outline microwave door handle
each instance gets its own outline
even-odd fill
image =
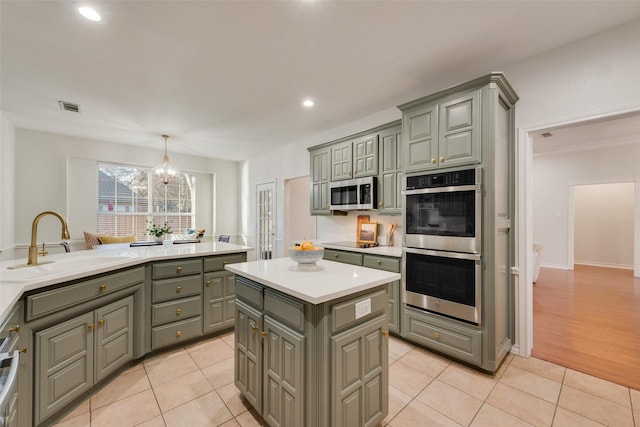
[[[20,354],[18,350],[15,350],[12,359],[13,359],[11,363],[9,373],[6,379],[6,383],[4,384],[0,393],[0,408],[4,408],[8,402],[8,400],[11,396],[9,394],[10,389],[14,388],[10,386],[16,381],[18,370],[19,360]]]

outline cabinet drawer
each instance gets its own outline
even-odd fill
[[[270,316],[279,320],[301,331],[304,331],[304,305],[302,302],[291,299],[279,293],[275,293],[266,288],[264,296],[264,309]]]
[[[240,254],[217,255],[219,256],[208,257],[204,259],[204,272],[223,270],[225,265],[228,264],[244,262],[246,261],[246,253],[239,253]]]
[[[162,347],[181,343],[191,338],[201,335],[202,323],[201,315],[190,319],[152,328],[152,349],[156,349]]]
[[[154,303],[197,295],[200,295],[202,291],[202,274],[183,277],[161,281],[154,281],[152,286],[153,288],[153,297],[152,302]]]
[[[481,332],[476,330],[440,320],[441,319],[431,318],[428,313],[423,313],[411,308],[405,308],[405,317],[403,320],[403,336],[409,340],[476,365],[481,365]]]
[[[262,308],[263,304],[262,295],[262,286],[254,283],[242,277],[236,276],[236,297],[244,302],[249,303],[258,308]]]
[[[342,251],[329,249],[325,249],[323,259],[328,260],[361,266],[363,265],[363,256],[361,253]]]
[[[363,257],[363,266],[376,269],[400,273],[400,264],[401,260],[398,258],[379,256],[365,254]]]
[[[64,286],[60,288],[35,294],[27,297],[27,320],[46,315],[54,312],[101,296],[136,284],[144,281],[144,267],[140,267],[133,269],[124,271],[85,281],[72,285]]]
[[[363,322],[374,316],[384,312],[388,304],[388,299],[387,288],[380,290],[333,305],[331,309],[332,317],[332,332]]]
[[[187,298],[160,304],[154,304],[152,308],[152,325],[157,326],[171,322],[186,319],[195,316],[201,315],[202,311],[202,299],[197,295],[196,297]]]
[[[202,261],[199,259],[186,259],[184,260],[155,263],[153,265],[153,279],[165,278],[201,273]]]

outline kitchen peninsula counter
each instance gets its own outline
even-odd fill
[[[304,425],[310,427],[328,427],[376,425],[388,414],[388,283],[401,279],[398,273],[323,260],[311,266],[299,266],[288,258],[229,264],[225,269],[236,274],[235,358],[234,381],[240,392],[269,425]]]
[[[13,306],[20,298],[26,292],[57,284],[155,261],[237,253],[254,250],[250,247],[222,242],[200,242],[202,243],[180,244],[165,246],[149,246],[131,247],[127,244],[104,245],[97,249],[51,255],[38,258],[40,265],[14,269],[7,268],[27,263],[25,258],[0,262],[0,323],[4,320]]]

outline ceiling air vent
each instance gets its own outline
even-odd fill
[[[548,132],[543,132],[545,133],[541,133],[541,136],[545,138],[548,138],[552,136],[552,133]]]
[[[63,101],[59,101],[60,108],[63,110],[71,112],[79,113],[80,111],[80,106],[77,104],[72,103]]]

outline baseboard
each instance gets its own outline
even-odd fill
[[[603,263],[584,261],[575,261],[574,264],[578,265],[593,266],[595,267],[612,268],[630,270],[634,269],[633,265],[624,265],[607,263]]]

